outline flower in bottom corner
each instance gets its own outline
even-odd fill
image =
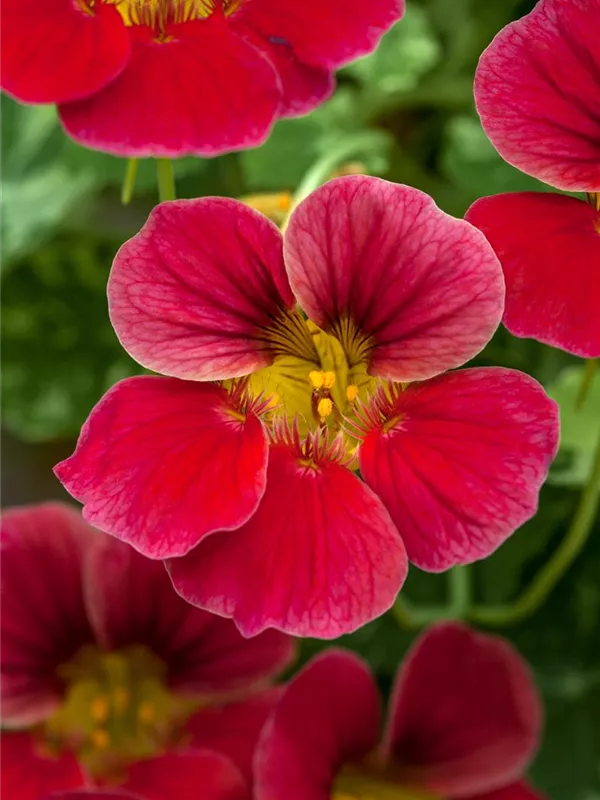
[[[521,372],[499,368],[454,370],[476,355],[490,339],[502,318],[504,286],[500,265],[484,236],[469,223],[449,217],[419,190],[366,176],[336,178],[311,194],[294,210],[284,236],[268,219],[242,203],[218,197],[159,204],[140,233],[124,244],[114,260],[108,288],[111,319],[123,346],[144,366],[164,374],[122,380],[100,400],[83,427],[75,453],[54,469],[69,492],[84,504],[83,516],[98,528],[129,543],[147,557],[166,560],[175,589],[192,604],[232,619],[246,637],[271,627],[296,635],[333,638],[356,629],[389,609],[405,579],[408,561],[433,572],[485,558],[536,511],[538,494],[556,450],[558,433],[557,408],[536,381]]]
[[[441,623],[430,628],[417,641],[398,670],[389,705],[384,733],[380,739],[380,702],[375,679],[364,662],[350,652],[331,648],[315,658],[288,684],[263,731],[255,755],[255,800],[486,800],[543,800],[524,780],[525,771],[537,748],[541,725],[541,707],[529,668],[512,646],[498,637],[478,633],[459,623]]]
[[[200,786],[205,800],[245,800],[249,795],[252,752],[260,729],[279,692],[268,680],[292,658],[292,640],[271,630],[252,640],[243,639],[232,623],[189,606],[173,590],[163,565],[143,558],[130,547],[85,525],[77,511],[60,503],[10,509],[3,514],[1,538],[2,554],[1,656],[0,661],[3,726],[1,776],[3,797],[36,800],[68,789],[101,788],[149,800],[196,797]]]

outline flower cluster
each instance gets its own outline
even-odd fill
[[[477,354],[495,331],[503,311],[504,287],[500,265],[483,235],[468,223],[445,215],[420,191],[369,177],[353,176],[333,180],[309,196],[294,212],[284,236],[263,216],[236,201],[216,198],[166,203],[156,207],[142,231],[121,248],[113,265],[108,289],[111,319],[123,346],[144,366],[170,376],[125,379],[99,402],[84,426],[75,454],[55,468],[60,480],[84,506],[85,519],[154,559],[164,559],[177,592],[197,606],[233,619],[247,637],[271,626],[296,635],[331,638],[355,629],[390,608],[404,580],[408,561],[433,572],[486,557],[535,512],[538,491],[557,448],[557,411],[538,383],[519,371],[491,368],[448,372]]]
[[[210,155],[257,145],[265,140],[275,119],[305,113],[328,98],[334,89],[333,70],[374,48],[382,35],[402,16],[405,0],[329,0],[325,3],[314,0],[138,0],[6,0],[2,4],[2,88],[20,101],[31,103],[57,103],[63,128],[81,144],[120,155],[173,157],[188,154]]]
[[[475,99],[484,129],[501,156],[516,167],[558,189],[587,194],[588,202],[563,194],[526,192],[499,195],[476,200],[465,217],[484,232],[500,258],[508,287],[504,323],[514,335],[534,338],[583,357],[600,358],[600,269],[600,84],[600,53],[596,42],[600,23],[600,0],[540,0],[533,12],[503,29],[482,55],[475,79]]]

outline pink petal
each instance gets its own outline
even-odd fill
[[[503,267],[507,289],[504,323],[514,335],[534,338],[582,357],[591,358],[600,357],[600,314],[597,307],[600,294],[600,270],[593,266],[600,264],[600,213],[590,205],[574,198],[561,195],[528,192],[487,197],[476,201],[467,212],[466,218],[483,232],[494,249]]]
[[[461,370],[395,393],[395,401],[382,407],[383,418],[379,416],[366,434],[359,452],[360,469],[364,479],[383,500],[402,535],[410,560],[423,569],[436,572],[458,564],[465,564],[489,556],[517,528],[534,515],[537,508],[538,494],[558,447],[558,408],[534,379],[517,371],[498,368]]]
[[[481,56],[475,79],[475,99],[484,129],[501,156],[523,171],[558,188],[570,191],[600,191],[600,116],[598,112],[600,59],[596,35],[600,26],[600,4],[594,0],[541,0],[530,14],[504,28]]]
[[[257,752],[255,763],[256,785],[256,800],[273,800],[278,797],[287,800],[330,800],[331,784],[344,763],[361,760],[375,746],[379,732],[380,713],[377,688],[367,666],[353,654],[341,650],[329,649],[311,661],[288,685],[270,722],[264,730]]]
[[[3,800],[44,800],[51,792],[84,786],[85,779],[74,758],[69,754],[53,757],[44,754],[41,748],[29,732],[3,732],[0,739],[2,756],[0,774],[0,792]]]
[[[269,62],[250,44],[232,33],[223,17],[214,13],[210,19],[191,21],[168,27],[168,41],[158,41],[151,30],[142,26],[131,28],[133,47],[129,64],[119,77],[103,90],[90,98],[60,106],[60,118],[67,132],[83,145],[123,156],[149,157],[176,157],[186,155],[213,155],[262,143],[267,137],[280,101],[280,92],[276,74]]]
[[[321,328],[338,333],[349,351],[347,339],[366,342],[371,373],[401,381],[421,380],[460,365],[478,353],[489,340],[501,320],[504,294],[502,272],[490,246],[475,228],[440,211],[426,194],[412,188],[365,176],[351,176],[334,180],[313,192],[293,213],[285,240],[284,253],[292,287],[307,315]]]
[[[117,789],[95,789],[91,788],[71,791],[53,793],[43,800],[91,800],[119,800],[146,800],[139,795]]]
[[[530,787],[526,784],[522,782],[517,782],[491,792],[486,792],[473,797],[469,797],[468,800],[545,800],[544,796]]]
[[[23,726],[34,724],[50,715],[60,701],[63,685],[56,675],[56,669],[71,658],[83,645],[95,641],[87,618],[82,591],[81,561],[94,536],[75,510],[60,504],[44,504],[8,510],[3,513],[1,534],[2,556],[0,560],[2,582],[1,633],[2,650],[0,659],[2,712],[4,725]]]
[[[3,0],[1,8],[2,41],[1,64],[1,88],[21,101],[29,103],[45,103],[62,102],[88,96],[113,80],[125,67],[130,55],[130,39],[121,17],[115,7],[98,2],[88,10],[72,0],[46,0],[42,3],[32,0]]]
[[[267,456],[266,434],[259,419],[250,411],[243,416],[232,406],[227,391],[213,384],[202,384],[166,378],[145,376],[123,380],[113,387],[95,407],[84,425],[74,454],[56,466],[55,472],[70,493],[84,504],[83,515],[89,522],[127,542],[149,558],[164,558],[189,552],[205,536],[218,529],[235,529],[253,514],[264,491]]]
[[[295,447],[283,443],[271,446],[265,494],[255,515],[237,531],[211,537],[188,556],[169,561],[167,566],[176,589],[187,601],[220,615],[233,618],[244,636],[253,636],[270,626],[298,636],[333,638],[356,629],[386,611],[392,604],[406,576],[407,566],[403,544],[386,510],[370,489],[345,467],[325,456],[311,467]]]
[[[274,709],[281,695],[281,689],[269,689],[241,701],[218,705],[208,705],[190,719],[186,726],[186,733],[192,748],[205,748],[219,752],[230,758],[244,776],[250,787],[253,779],[252,764],[255,750],[259,736],[269,716]]]
[[[541,711],[534,683],[528,666],[510,644],[498,637],[476,633],[459,623],[442,623],[431,628],[419,639],[399,671],[390,704],[388,727],[384,741],[384,752],[398,768],[401,777],[447,797],[462,797],[504,786],[522,774],[537,748],[541,724]]]
[[[100,643],[111,650],[137,643],[145,645],[167,665],[169,681],[176,689],[205,697],[249,690],[258,683],[262,683],[289,664],[294,653],[293,640],[276,631],[268,631],[250,640],[243,638],[233,623],[189,605],[174,591],[163,564],[144,557],[127,545],[111,537],[99,537],[95,547],[88,555],[86,577],[88,608]]]
[[[281,235],[273,223],[241,202],[222,198],[204,198],[165,203],[156,207],[140,232],[122,246],[114,261],[108,287],[111,320],[123,345],[133,357],[146,367],[173,376],[198,380],[215,380],[245,375],[271,363],[273,357],[264,333],[294,302],[283,264]]]
[[[244,779],[232,762],[220,754],[207,750],[199,750],[193,752],[171,753],[149,760],[138,762],[129,767],[127,777],[122,787],[147,800],[180,800],[197,798],[203,800],[250,800],[249,795]]]
[[[253,2],[242,3],[233,20],[260,33],[267,42],[275,44],[286,42],[299,62],[309,65],[331,69],[338,67],[374,50],[382,36],[404,13],[405,0],[374,0],[366,4],[358,0],[330,0],[326,4],[316,0],[304,0],[300,3],[289,0],[253,0]]]

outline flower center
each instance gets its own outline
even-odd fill
[[[93,776],[106,778],[119,782],[128,764],[151,757],[177,742],[184,722],[198,707],[198,702],[173,694],[166,685],[166,666],[145,647],[134,645],[115,652],[103,652],[92,646],[83,647],[73,660],[59,668],[58,674],[67,684],[63,704],[43,725],[44,742],[51,752],[72,751]]]
[[[404,786],[400,782],[389,779],[384,775],[366,766],[363,771],[360,766],[350,765],[342,768],[334,783],[331,800],[437,800],[434,796],[422,790]]]
[[[229,16],[240,6],[242,0],[104,0],[104,2],[115,5],[127,27],[132,26],[142,25],[164,33],[167,25],[208,18],[217,11],[222,11],[224,15]]]

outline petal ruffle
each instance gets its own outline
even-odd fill
[[[503,322],[514,335],[533,338],[582,357],[591,358],[600,357],[600,313],[598,307],[600,291],[600,213],[590,205],[575,198],[554,194],[526,192],[499,195],[478,199],[467,212],[466,219],[482,231],[494,249],[504,271],[506,286],[506,303]]]
[[[525,662],[509,643],[498,637],[476,633],[460,623],[443,623],[430,628],[418,641],[400,669],[390,704],[388,726],[384,741],[384,755],[392,761],[400,777],[447,797],[465,797],[504,786],[521,775],[536,750],[541,726],[541,709],[532,676]]]
[[[423,569],[436,572],[487,557],[517,528],[536,512],[539,490],[557,450],[559,429],[557,406],[533,378],[517,371],[498,368],[483,368],[458,371],[395,393],[391,403],[383,398],[380,405],[382,416],[373,419],[373,427],[365,433],[359,452],[359,465],[364,479],[385,503],[402,536],[410,560]]]
[[[1,7],[2,40],[1,61],[1,81],[2,89],[21,101],[29,103],[46,103],[63,102],[89,96],[113,80],[125,67],[130,55],[130,37],[115,6],[97,2],[92,9],[72,0],[44,0],[43,4],[35,0],[3,0]]]
[[[255,515],[235,532],[212,536],[184,558],[171,559],[167,564],[175,588],[186,600],[219,615],[232,617],[244,636],[254,636],[270,626],[294,635],[332,638],[350,632],[383,613],[391,606],[406,576],[407,566],[404,546],[386,510],[372,491],[345,467],[325,457],[313,465],[294,446],[282,443],[270,448],[266,491]]]
[[[156,41],[149,29],[141,27],[131,28],[133,41],[131,57],[126,69],[106,88],[86,100],[60,105],[60,118],[67,132],[81,144],[121,156],[138,157],[179,157],[187,154],[206,156],[258,145],[265,140],[274,121],[281,95],[277,75],[268,60],[249,43],[234,34],[219,13],[208,19],[190,21],[170,27],[168,41]]]
[[[238,201],[220,198],[204,198],[165,203],[156,207],[140,232],[122,246],[114,261],[108,287],[111,320],[122,344],[134,358],[146,367],[168,375],[195,380],[220,380],[245,375],[270,364],[273,358],[264,333],[294,302],[283,264],[281,236],[276,226],[259,213]]]
[[[329,649],[311,661],[288,685],[270,721],[264,729],[255,757],[256,799],[284,798],[288,800],[330,800],[332,784],[340,767],[345,763],[361,760],[376,744],[379,731],[380,709],[377,687],[366,665],[355,655],[341,650]]]
[[[0,769],[0,794],[6,800],[45,800],[51,793],[85,786],[85,779],[80,768],[72,755],[66,754],[56,757],[43,754],[38,744],[29,732],[3,732],[0,738],[2,757]]]
[[[501,30],[480,58],[475,80],[475,100],[484,129],[501,156],[519,169],[560,189],[571,191],[600,191],[600,133],[599,90],[600,58],[597,36],[600,25],[600,4],[594,0],[541,0],[531,13]]]
[[[0,560],[2,582],[1,623],[1,637],[2,647],[0,661],[2,712],[4,724],[11,726],[31,725],[47,717],[60,701],[63,686],[56,674],[57,667],[69,660],[82,646],[94,641],[94,635],[87,619],[82,586],[82,560],[93,539],[93,533],[84,523],[76,510],[60,504],[45,504],[8,510],[2,514],[2,556]]]
[[[502,319],[504,286],[501,268],[488,242],[473,226],[449,216],[436,207],[431,198],[416,189],[365,176],[352,176],[331,181],[314,192],[294,211],[285,237],[284,254],[292,287],[307,315],[322,329],[336,333],[344,345],[351,362],[357,360],[352,351],[367,353],[370,373],[400,381],[421,380],[460,365],[476,355],[489,340]]]
[[[145,558],[132,548],[112,537],[102,536],[88,555],[86,566],[86,582],[89,613],[100,643],[111,650],[137,643],[144,645],[167,665],[170,685],[185,693],[213,697],[243,690],[247,691],[282,670],[290,661],[294,652],[293,640],[276,631],[268,631],[250,640],[243,638],[232,622],[196,608],[185,602],[174,590],[162,563]]]
[[[244,414],[232,406],[228,393],[219,386],[144,375],[124,380],[114,386],[95,407],[84,425],[74,455],[55,466],[55,472],[70,493],[84,504],[83,515],[90,523],[130,544],[149,558],[163,558],[188,553],[205,536],[217,530],[238,528],[254,512],[264,491],[268,452],[265,432],[259,419],[250,411]]]

